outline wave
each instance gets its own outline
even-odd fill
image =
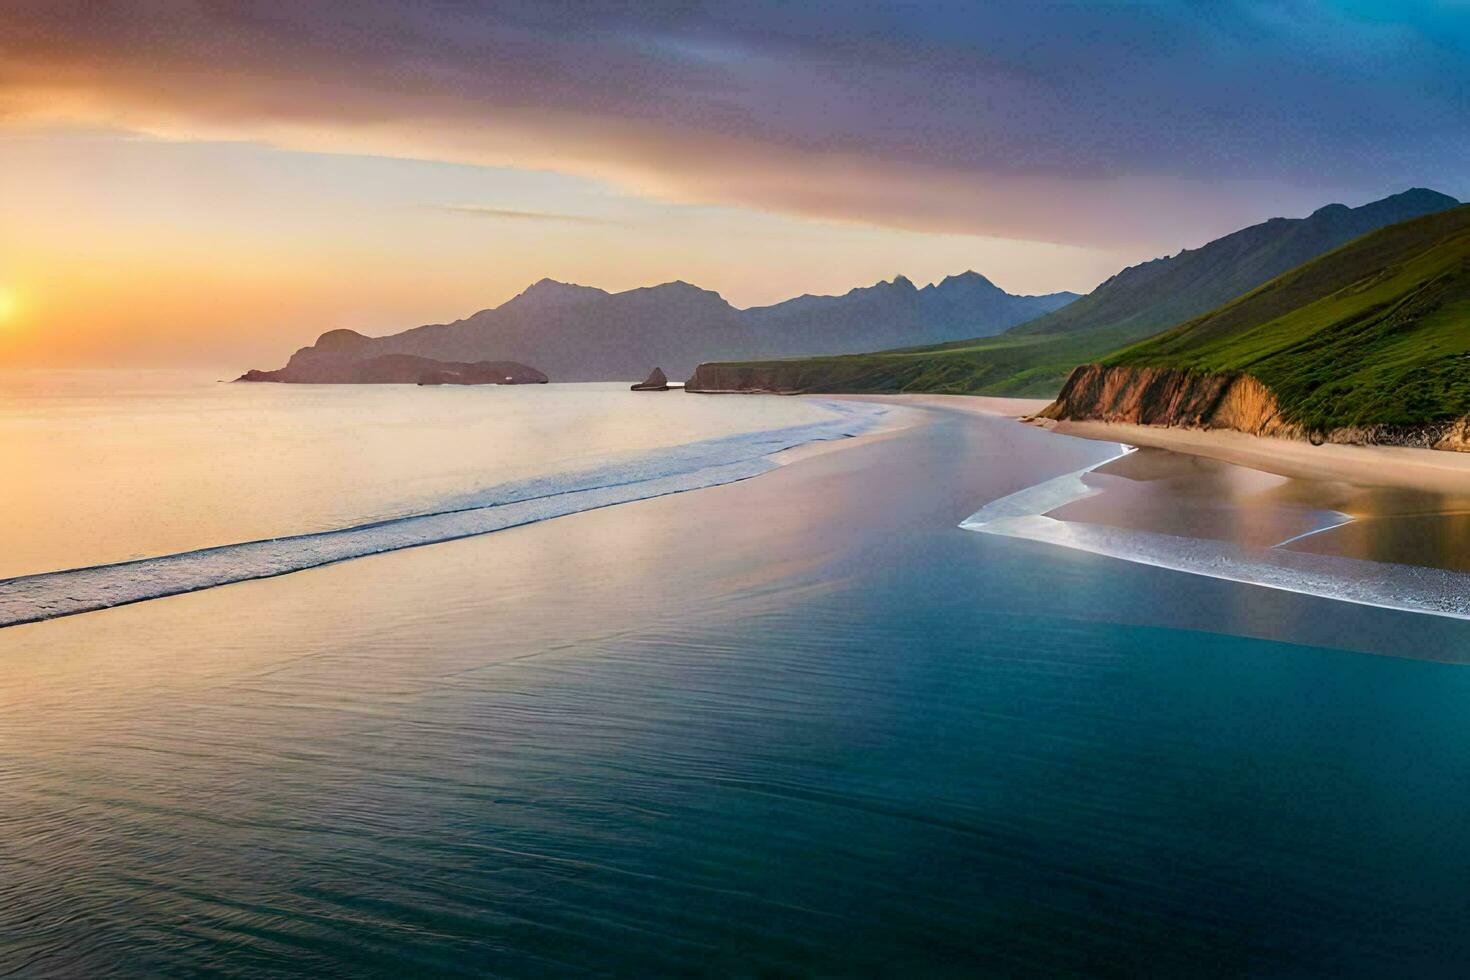
[[[713,439],[655,451],[581,471],[542,476],[443,499],[425,511],[339,529],[245,542],[117,563],[42,573],[0,580],[0,628],[29,623],[260,578],[272,577],[360,557],[479,535],[603,507],[734,482],[760,475],[775,467],[774,454],[809,443],[854,437],[872,429],[889,409],[872,403],[826,401],[817,403],[835,417],[820,422]]]
[[[1245,547],[1225,542],[1050,518],[1044,515],[1069,503],[1104,492],[1081,479],[1088,473],[1129,453],[1125,452],[1086,468],[1044,482],[991,502],[960,524],[963,529],[1042,542],[1165,569],[1375,607],[1470,620],[1470,575],[1442,569],[1281,550],[1292,538],[1271,549]]]

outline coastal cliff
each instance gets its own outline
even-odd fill
[[[1293,421],[1284,414],[1278,397],[1259,380],[1247,373],[1209,373],[1162,366],[1107,366],[1090,363],[1073,370],[1057,399],[1036,417],[1056,421],[1090,421],[1204,429],[1229,429],[1253,435],[1345,444],[1404,446],[1470,452],[1470,417],[1411,425],[1357,425],[1314,430]]]

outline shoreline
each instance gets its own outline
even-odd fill
[[[807,451],[813,454],[863,443],[865,437],[891,435],[920,423],[919,414],[898,409],[901,418],[889,420],[895,409],[844,409],[839,405],[826,405],[827,420],[780,428],[750,431],[647,451],[631,471],[627,462],[556,472],[481,488],[473,498],[448,498],[431,509],[331,528],[236,541],[135,558],[0,577],[0,630],[246,582],[282,576],[367,557],[476,537],[610,507],[740,482],[771,472]]]
[[[1470,497],[1470,453],[1397,446],[1379,446],[1330,443],[1316,445],[1300,440],[1252,435],[1227,429],[1202,429],[1094,421],[1054,421],[1034,418],[1052,400],[973,395],[905,393],[897,394],[809,396],[926,408],[951,409],[978,415],[1012,418],[1059,435],[1129,446],[1156,449],[1207,458],[1289,478]],[[883,434],[877,431],[861,438],[873,438]]]
[[[785,466],[808,459],[853,448],[891,438],[909,429],[926,424],[925,414],[899,404],[894,406],[885,414],[881,416],[869,430],[858,435],[844,438],[812,441],[772,454],[768,458],[778,466]],[[892,405],[885,397],[873,398],[822,395],[809,397],[839,401],[867,401],[878,404]]]
[[[1470,619],[1463,597],[1464,571],[1428,560],[1386,557],[1381,542],[1343,541],[1339,538],[1367,522],[1382,530],[1392,521],[1436,516],[1417,503],[1402,511],[1385,490],[1470,497],[1470,455],[1403,447],[1327,446],[1221,430],[1170,429],[1128,424],[1039,422],[1032,417],[1044,401],[955,395],[870,395],[851,398],[1026,422],[1025,428],[1118,446],[1120,454],[990,500],[958,525],[965,530],[1021,539],[1179,573],[1359,606],[1459,620]],[[1113,465],[1132,456],[1134,446],[1174,453],[1175,463],[1200,458],[1274,478],[1297,479],[1321,485],[1309,499],[1303,486],[1273,504],[1270,485],[1246,485],[1225,476],[1216,486],[1207,476],[1198,488],[1212,491],[1206,502],[1190,496],[1190,491],[1168,497],[1168,474],[1112,474]],[[1223,507],[1235,509],[1237,523],[1301,520],[1303,509],[1323,515],[1345,507],[1341,521],[1285,529],[1282,538],[1263,545],[1237,533],[1209,532],[1209,518]],[[1115,499],[1112,513],[1066,514],[1082,502]],[[1137,525],[1128,515],[1130,493],[1145,522]],[[1195,479],[1199,470],[1186,466],[1176,475]],[[1186,520],[1169,520],[1170,507],[1189,515]],[[1109,489],[1097,477],[1123,480]],[[1312,538],[1318,547],[1288,547]],[[1406,528],[1405,545],[1413,549],[1413,533]]]
[[[1022,420],[1050,404],[1050,400],[943,394],[899,393],[895,394],[817,394],[797,396],[811,399],[864,402],[892,406],[892,410],[871,430],[858,436],[845,439],[812,442],[770,456],[779,466],[893,437],[906,430],[926,424],[925,412],[913,409],[951,409],[971,414]]]

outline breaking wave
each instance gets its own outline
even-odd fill
[[[805,444],[857,436],[873,428],[889,409],[877,404],[835,401],[818,403],[835,416],[831,420],[713,439],[659,450],[582,471],[538,477],[439,500],[431,510],[338,529],[226,545],[118,563],[0,579],[0,628],[283,574],[365,556],[473,536],[599,508],[738,481],[759,475],[777,466],[771,455]]]

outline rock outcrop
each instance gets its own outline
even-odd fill
[[[1091,363],[1073,370],[1058,397],[1039,417],[1058,420],[1069,419],[1202,428],[1229,428],[1257,435],[1294,436],[1293,427],[1282,420],[1275,396],[1254,378],[1245,374],[1205,374],[1164,367],[1105,367]]]
[[[1057,399],[1036,417],[1059,421],[1094,421],[1205,429],[1229,429],[1255,435],[1344,444],[1404,446],[1470,452],[1470,418],[1408,426],[1390,425],[1341,427],[1324,431],[1309,430],[1284,417],[1275,394],[1257,379],[1246,373],[1225,374],[1196,372],[1166,367],[1105,366],[1091,363],[1073,370]]]
[[[644,381],[631,386],[631,391],[669,391],[668,379],[660,367],[655,367]]]
[[[423,385],[542,384],[550,380],[542,372],[521,363],[510,361],[450,362],[402,354],[390,354],[364,359],[355,358],[350,352],[351,342],[346,336],[336,336],[324,349],[321,340],[315,347],[298,351],[283,369],[272,371],[251,370],[235,380],[243,382],[267,382],[323,384],[414,384]],[[322,340],[333,334],[359,336],[350,331],[334,331]]]

